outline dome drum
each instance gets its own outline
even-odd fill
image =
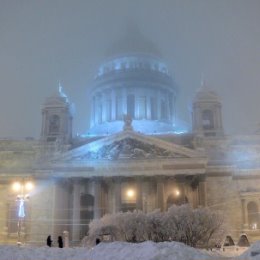
[[[171,132],[175,116],[175,105],[177,90],[173,83],[172,79],[168,74],[168,68],[161,62],[159,68],[164,68],[162,72],[154,70],[151,64],[159,63],[157,60],[150,57],[145,61],[144,56],[141,56],[140,64],[150,64],[150,67],[144,71],[142,67],[135,66],[133,69],[115,69],[118,60],[103,64],[94,83],[91,93],[91,126],[90,133],[97,134],[104,131],[111,133],[121,131],[121,124],[115,122],[123,120],[123,116],[127,114],[132,117],[134,129],[141,132],[156,131],[156,126],[152,127],[150,125],[162,124],[166,127],[157,127]],[[131,62],[139,63],[138,57],[130,57]],[[104,71],[107,66],[111,69],[105,73]],[[125,58],[120,59],[125,61]],[[113,127],[113,122],[115,123]]]

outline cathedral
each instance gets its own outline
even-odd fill
[[[251,242],[260,238],[260,135],[226,136],[222,122],[222,105],[219,96],[203,83],[199,86],[192,103],[191,126],[189,131],[177,122],[176,105],[178,90],[164,61],[156,56],[144,53],[125,53],[106,60],[100,66],[91,87],[89,108],[91,112],[90,127],[86,134],[81,136],[72,136],[73,119],[72,106],[69,98],[61,87],[53,94],[48,97],[42,107],[42,119],[41,134],[39,140],[28,139],[18,140],[0,139],[0,243],[10,243],[23,242],[40,245],[44,244],[49,234],[54,238],[68,231],[70,244],[77,245],[88,232],[88,225],[92,219],[100,218],[106,214],[124,211],[141,210],[148,213],[158,208],[164,212],[173,204],[180,205],[188,202],[193,208],[204,207],[222,211],[226,218],[229,234],[236,240],[242,233],[246,233]]]

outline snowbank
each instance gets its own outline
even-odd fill
[[[220,258],[215,256],[211,256],[205,252],[187,246],[181,243],[175,242],[168,242],[156,243],[149,241],[137,244],[133,244],[124,242],[102,243],[91,249],[81,247],[75,248],[65,248],[61,249],[57,248],[24,246],[20,247],[16,246],[0,246],[0,260],[78,260],[150,260],[202,260],[206,259],[211,260]],[[246,253],[245,257],[239,259],[251,259]],[[260,249],[260,242],[255,250]],[[258,258],[253,258],[254,260]],[[259,259],[260,260],[260,254]]]
[[[247,251],[246,251],[240,256],[237,258],[240,260],[244,260],[244,259],[248,260],[251,259],[256,260],[260,260],[260,241],[255,242]]]
[[[182,260],[205,259],[210,259],[209,255],[203,253],[198,250],[184,245],[185,244],[174,242],[168,242],[156,243],[149,241],[141,243],[135,244],[123,242],[104,243],[99,245],[89,252],[89,259],[98,260],[139,260],[177,260],[184,259]]]

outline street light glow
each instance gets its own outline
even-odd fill
[[[180,192],[177,188],[174,192],[175,195],[178,196],[180,195]]]
[[[20,191],[22,186],[20,182],[14,182],[12,186],[12,189],[16,192]]]
[[[34,188],[34,184],[30,181],[25,184],[25,189],[28,191],[30,191]]]
[[[28,198],[30,197],[28,193],[25,193],[31,191],[34,187],[34,183],[30,181],[24,182],[24,180],[20,181],[22,182],[18,182],[18,181],[13,183],[12,186],[13,191],[17,193],[16,201],[20,202],[19,203],[18,208],[18,221],[17,226],[18,230],[17,232],[18,236],[18,240],[17,243],[20,244],[21,244],[21,234],[23,226],[23,221],[26,215],[25,212],[25,202],[30,199]]]
[[[127,194],[128,197],[131,198],[134,196],[134,191],[131,189],[129,189],[126,194]]]

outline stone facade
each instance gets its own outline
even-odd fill
[[[92,93],[93,102],[92,129],[100,129],[99,133],[112,124],[120,123],[121,129],[116,128],[110,134],[72,138],[72,112],[68,98],[60,88],[58,93],[47,99],[42,111],[43,118],[41,138],[37,141],[31,140],[18,141],[12,140],[0,140],[0,242],[17,242],[17,222],[22,222],[20,240],[43,245],[48,234],[55,238],[66,230],[72,243],[77,244],[87,234],[89,222],[95,218],[100,218],[105,214],[138,209],[148,213],[158,208],[164,211],[173,204],[189,203],[193,207],[205,206],[225,213],[230,233],[236,239],[243,232],[247,233],[251,241],[260,238],[260,221],[259,217],[260,201],[260,135],[228,137],[224,135],[221,114],[221,103],[216,94],[203,86],[197,93],[194,100],[192,118],[192,132],[179,135],[174,132],[174,124],[176,89],[171,89],[171,80],[166,67],[156,59],[144,56],[131,58],[129,68],[123,61],[128,59],[119,59],[121,66],[110,61],[101,67],[98,76],[98,87]],[[137,92],[134,117],[126,117],[113,121],[117,104],[111,101],[111,116],[104,110],[98,112],[97,107],[105,108],[107,102],[106,98],[98,99],[103,88],[111,94],[115,91],[112,83],[107,86],[107,77],[115,76],[124,82],[132,82],[131,89],[138,73],[138,81],[143,74],[135,70],[145,70],[141,91]],[[142,120],[137,116],[140,106],[138,94],[149,98],[157,89],[169,91],[167,105],[167,121],[160,118],[151,118],[151,105],[149,102],[144,110],[146,117]],[[18,219],[19,201],[16,195],[25,196],[25,217]],[[144,130],[152,124],[160,132],[136,130],[135,126],[142,123]],[[28,180],[35,184],[27,200],[25,185]],[[157,80],[150,91],[146,76],[152,74]],[[24,185],[22,190],[17,191],[11,190],[14,181],[20,181]],[[123,87],[125,109],[130,106],[127,102],[127,93]],[[159,111],[161,107],[157,107],[156,115],[162,117]],[[115,84],[116,92],[121,85]],[[162,96],[156,96],[161,101]],[[101,84],[104,79],[105,85]]]

